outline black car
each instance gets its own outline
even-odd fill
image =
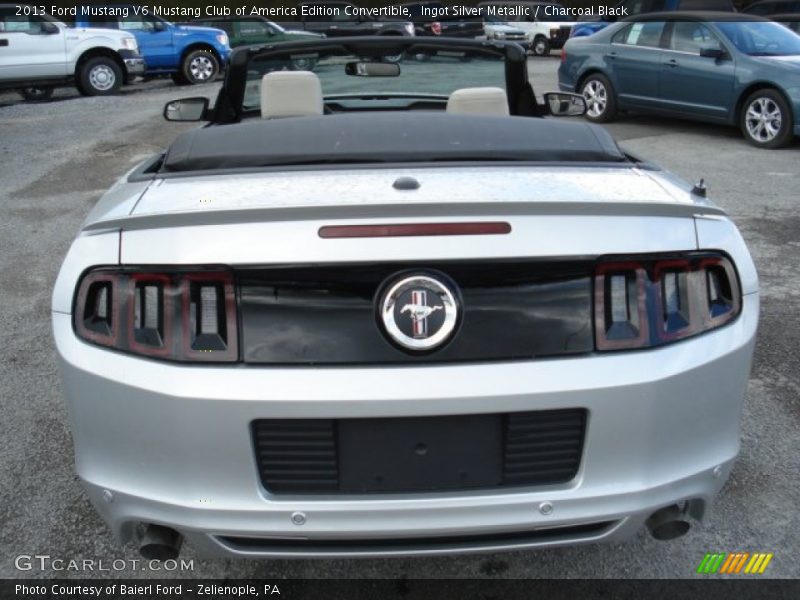
[[[439,36],[461,38],[474,38],[484,35],[484,27],[483,20],[479,15],[471,16],[457,14],[453,7],[448,7],[440,2],[434,1],[430,2],[412,2],[395,5],[410,16],[415,28],[415,34],[419,36]]]

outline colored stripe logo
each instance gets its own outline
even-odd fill
[[[773,553],[758,553],[737,552],[733,553],[706,553],[696,570],[697,574],[763,574],[773,557]]]

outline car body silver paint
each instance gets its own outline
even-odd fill
[[[684,184],[658,172],[635,169],[486,167],[473,169],[423,168],[248,174],[156,180],[148,185],[120,183],[100,204],[67,255],[53,294],[53,328],[74,436],[77,473],[99,513],[119,538],[131,539],[136,523],[153,522],[176,528],[203,554],[238,556],[360,556],[496,550],[624,539],[634,534],[657,508],[691,500],[705,508],[722,487],[739,450],[739,423],[758,321],[758,280],[750,255],[733,223],[709,201],[689,194]],[[726,251],[735,261],[744,293],[741,316],[718,330],[657,349],[527,361],[413,367],[300,368],[180,365],[129,356],[90,345],[75,337],[69,312],[78,278],[86,269],[99,264],[273,264],[543,256],[588,256],[612,253],[695,250],[699,248]],[[261,487],[252,454],[249,425],[254,418],[332,418],[451,415],[564,408],[585,407],[589,413],[584,454],[578,476],[567,484],[516,489],[368,496],[274,497]],[[441,238],[324,240],[317,235],[320,225],[442,220],[471,220],[502,216],[513,226],[509,235]],[[532,541],[456,543],[432,550],[424,541],[437,536],[492,534],[585,524],[612,521],[608,530],[592,535],[549,535]],[[269,548],[269,537],[317,540],[410,538],[411,548],[378,547],[304,551]],[[220,536],[264,537],[264,548],[241,549],[225,544]],[[400,175],[413,175],[422,182],[418,192],[396,192],[390,185]],[[301,527],[290,519],[298,510],[308,518]],[[553,505],[547,516],[537,509],[543,501]],[[114,502],[103,501],[104,491],[113,492]],[[412,376],[424,367],[426,378]]]

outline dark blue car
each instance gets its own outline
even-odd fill
[[[759,147],[774,148],[789,144],[800,132],[800,36],[778,24],[760,17],[725,13],[654,13],[619,22],[591,36],[570,39],[565,46],[559,71],[560,90],[582,92],[588,103],[587,119],[596,122],[609,122],[622,111],[650,113],[739,126],[748,141]]]

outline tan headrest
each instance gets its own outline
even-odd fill
[[[506,94],[503,89],[494,87],[484,87],[482,88],[464,88],[453,91],[448,100],[446,111],[450,113],[494,115],[501,116],[509,116],[509,108]]]
[[[319,79],[314,73],[307,71],[276,71],[263,75],[261,89],[261,117],[267,119],[302,116],[323,115],[323,100],[321,87]]]

